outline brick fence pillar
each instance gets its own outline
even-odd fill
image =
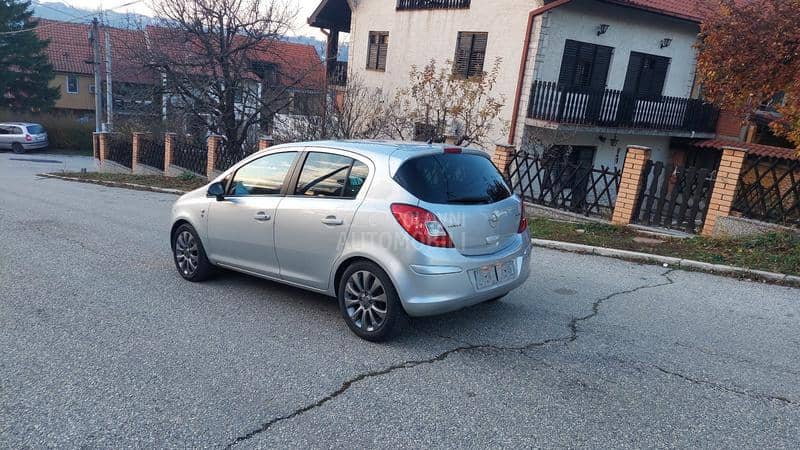
[[[716,221],[720,217],[724,217],[730,214],[735,196],[738,183],[743,165],[746,158],[746,150],[732,147],[725,147],[723,150],[719,169],[716,176],[703,228],[701,234],[705,236],[712,236]]]
[[[505,178],[509,175],[509,165],[513,158],[515,147],[513,146],[502,144],[498,144],[491,159],[493,163]]]
[[[273,139],[270,137],[263,137],[259,139],[258,144],[258,150],[263,150],[272,146],[273,144]]]
[[[101,132],[99,133],[95,133],[97,137],[98,143],[98,153],[101,164],[104,162],[107,157],[108,153],[109,137],[109,133],[105,132]]]
[[[210,135],[207,140],[207,161],[206,176],[210,179],[214,177],[215,169],[216,156],[221,147],[222,140],[220,136],[214,135]]]
[[[140,141],[142,137],[145,133],[139,132],[132,132],[132,148],[131,171],[135,174],[137,166],[139,157],[139,153]]]
[[[92,133],[93,157],[98,160],[100,159],[99,148],[99,134],[95,132]]]
[[[621,176],[620,186],[618,191],[611,223],[618,225],[626,225],[631,223],[641,189],[641,185],[644,181],[644,167],[650,156],[651,151],[649,147],[635,146],[629,146],[626,155]]]
[[[165,141],[164,144],[164,172],[165,176],[170,176],[170,168],[172,164],[173,160],[173,147],[177,134],[168,132],[164,136]]]

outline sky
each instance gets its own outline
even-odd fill
[[[41,0],[42,3],[55,2],[64,3],[73,7],[92,10],[100,8],[111,9],[118,12],[131,12],[148,15],[153,15],[149,5],[152,0],[143,0],[133,5],[118,8],[117,6],[131,2],[133,0]],[[295,5],[298,11],[295,30],[291,34],[311,36],[318,38],[325,37],[318,29],[308,26],[306,20],[318,5],[321,0],[280,0],[288,2],[291,5]]]

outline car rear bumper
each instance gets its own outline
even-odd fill
[[[40,149],[48,147],[49,143],[46,139],[45,141],[33,142],[28,142],[22,143],[22,147],[27,150],[31,150]]]
[[[435,315],[462,309],[503,295],[523,284],[529,276],[531,244],[527,233],[522,233],[512,246],[494,254],[477,257],[461,257],[447,265],[418,265],[408,266],[408,270],[398,278],[398,292],[407,314],[414,317]],[[487,288],[478,289],[474,271],[489,266],[514,260],[515,274],[512,278]]]

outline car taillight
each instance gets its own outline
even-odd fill
[[[445,147],[444,149],[444,153],[449,154],[460,154],[462,153],[462,149],[459,147]]]
[[[522,233],[525,232],[528,227],[528,220],[526,216],[525,207],[524,201],[520,200],[521,209],[521,213],[520,220],[518,228],[518,233]]]
[[[416,240],[424,244],[436,247],[452,248],[454,246],[446,230],[443,225],[434,214],[422,208],[405,204],[392,204],[391,209],[392,213],[398,222],[403,228],[407,232]]]
[[[32,136],[28,134],[25,135],[25,140],[29,142],[32,141]]]

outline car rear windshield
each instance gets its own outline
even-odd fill
[[[445,153],[436,155],[428,155],[408,160],[400,167],[394,177],[395,181],[416,197],[426,202],[444,204],[485,204],[494,203],[510,197],[511,193],[500,174],[490,160],[482,156],[473,154],[454,154]]]
[[[45,132],[44,128],[41,125],[35,124],[31,125],[28,125],[27,128],[29,133],[32,134],[41,134]]]

